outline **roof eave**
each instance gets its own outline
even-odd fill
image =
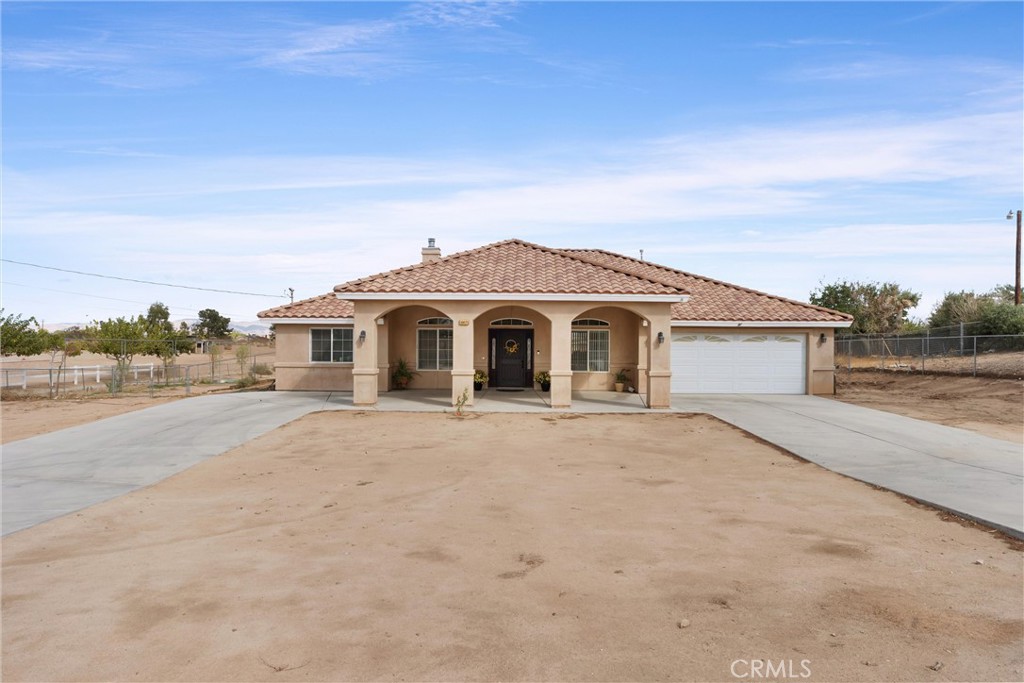
[[[305,317],[262,317],[260,321],[276,325],[281,324],[316,324],[349,325],[354,324],[354,318],[334,317],[322,317],[309,316]]]
[[[667,303],[686,303],[691,297],[686,294],[653,294],[569,293],[477,292],[336,292],[337,298],[348,300],[450,300],[465,301],[469,300],[563,301],[586,301],[624,303],[650,302]]]
[[[670,323],[672,327],[688,328],[693,327],[710,327],[733,328],[747,327],[752,328],[791,328],[795,327],[814,328],[849,328],[854,321],[803,321],[799,320],[787,321],[779,321],[775,320],[769,321],[748,320],[742,321],[706,320],[674,320]]]

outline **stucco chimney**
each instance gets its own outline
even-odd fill
[[[439,260],[441,259],[441,250],[435,246],[435,238],[428,238],[428,246],[422,249],[422,262],[427,263]]]

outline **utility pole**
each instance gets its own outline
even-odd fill
[[[1022,210],[1016,210],[1016,241],[1015,264],[1015,279],[1014,302],[1016,306],[1021,306],[1021,240]],[[1013,218],[1014,214],[1012,210],[1007,214],[1006,219],[1009,220]]]

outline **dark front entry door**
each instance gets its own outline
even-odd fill
[[[490,334],[491,371],[489,384],[493,387],[532,387],[532,352],[533,330],[491,329]]]

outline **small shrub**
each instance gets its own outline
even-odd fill
[[[252,375],[250,375],[242,378],[233,384],[233,388],[240,389],[247,388],[252,386],[256,384],[258,380]]]
[[[268,364],[264,363],[258,363],[253,366],[251,372],[252,375],[261,376],[268,376],[273,374],[273,370]]]

